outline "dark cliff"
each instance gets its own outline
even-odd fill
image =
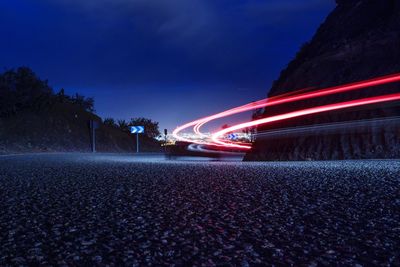
[[[400,0],[336,0],[337,6],[320,27],[311,41],[303,46],[294,59],[281,74],[270,90],[269,96],[274,96],[304,88],[324,88],[363,80],[400,72]],[[314,159],[318,160],[337,159],[382,158],[400,158],[400,129],[398,124],[383,125],[379,127],[365,126],[361,128],[338,128],[334,132],[305,134],[268,139],[264,138],[257,138],[251,152],[247,154],[245,160],[297,160]],[[395,104],[384,104],[371,107],[334,112],[269,125],[258,128],[258,132],[306,125],[392,117],[400,116],[400,107]],[[281,112],[342,101],[400,91],[400,83],[359,90],[350,94],[344,94],[288,105],[265,109],[263,116],[272,115]]]

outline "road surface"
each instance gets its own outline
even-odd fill
[[[133,266],[150,265],[227,265],[251,266],[257,264],[298,265],[400,265],[400,161],[295,162],[269,163],[216,162],[200,160],[183,160],[169,161],[160,156],[141,156],[102,154],[94,156],[89,154],[44,154],[4,156],[0,157],[0,265],[124,265]]]

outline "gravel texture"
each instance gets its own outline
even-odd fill
[[[120,266],[165,265],[230,266],[279,265],[310,266],[337,265],[341,266],[400,265],[400,161],[293,162],[277,163],[208,162],[202,161],[166,161],[159,157],[119,155],[48,154],[44,155],[25,155],[0,157],[0,265],[77,265]]]

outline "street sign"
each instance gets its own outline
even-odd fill
[[[144,126],[130,126],[130,130],[131,134],[136,134],[136,152],[139,153],[139,134],[145,133],[144,132],[144,128],[145,130]]]
[[[139,134],[144,133],[144,126],[130,126],[130,131],[132,134],[136,134],[134,133]]]
[[[238,135],[234,133],[232,133],[228,135],[228,138],[231,140],[236,140],[238,137]]]

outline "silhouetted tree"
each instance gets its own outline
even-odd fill
[[[16,70],[9,70],[0,75],[0,97],[1,101],[0,114],[3,116],[8,116],[17,113],[19,110],[28,108],[31,109],[40,109],[47,106],[51,103],[51,99],[53,95],[53,91],[48,85],[47,81],[40,80],[28,67],[21,67]]]
[[[74,104],[76,104],[82,106],[83,106],[84,100],[85,99],[84,96],[77,93],[76,93],[72,100]]]
[[[42,80],[30,69],[26,67],[21,67],[16,70],[11,69],[6,71],[0,75],[0,116],[10,116],[15,114],[24,109],[35,110],[44,110],[49,109],[54,103],[68,103],[80,106],[85,110],[89,112],[94,112],[94,98],[85,98],[84,96],[77,94],[72,98],[66,95],[64,89],[61,89],[58,94],[54,94],[52,89],[48,84],[47,80]]]
[[[104,125],[116,128],[118,128],[118,126],[113,118],[105,118],[103,122]]]
[[[65,92],[64,88],[61,88],[59,92],[58,92],[56,96],[58,101],[58,102],[63,103],[71,103],[72,101],[71,102],[71,97],[65,94]]]
[[[84,99],[83,105],[82,105],[85,110],[89,112],[95,112],[94,107],[94,99],[92,97],[88,97]]]
[[[117,125],[118,123],[118,127],[121,131],[128,132],[129,132],[129,128],[128,123],[124,120],[118,120]]]

